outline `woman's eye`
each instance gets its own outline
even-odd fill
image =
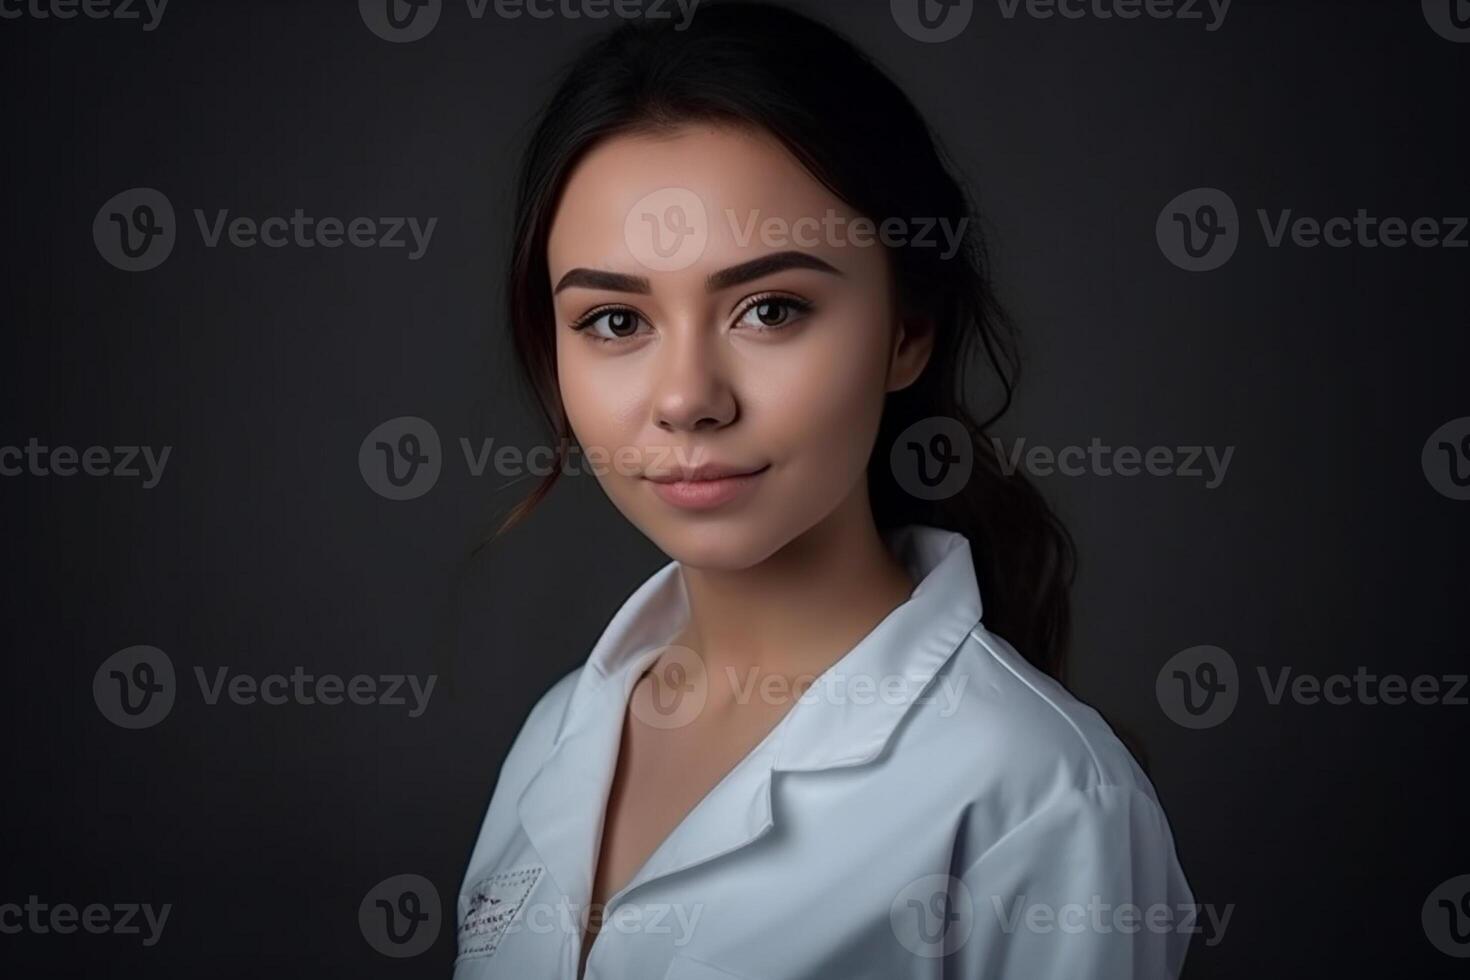
[[[776,330],[790,325],[811,309],[811,303],[792,297],[764,297],[749,303],[736,325],[762,331]]]
[[[638,333],[643,321],[637,313],[626,309],[613,309],[600,312],[595,312],[585,317],[572,327],[578,331],[586,331],[598,340],[611,341],[629,338]]]

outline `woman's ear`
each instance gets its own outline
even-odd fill
[[[899,316],[896,326],[890,360],[886,391],[893,392],[908,387],[920,376],[932,353],[935,340],[935,328],[932,318],[919,315]]]

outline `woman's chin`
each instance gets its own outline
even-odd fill
[[[766,522],[751,519],[751,515],[704,515],[696,520],[682,520],[677,523],[660,521],[657,526],[641,523],[639,528],[670,558],[691,569],[726,572],[743,571],[762,563],[791,538]]]

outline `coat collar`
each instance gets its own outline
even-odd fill
[[[982,609],[967,538],[957,533],[923,526],[908,526],[888,536],[890,547],[918,584],[907,601],[895,609],[816,682],[831,681],[810,703],[797,703],[784,720],[777,770],[808,771],[864,764],[881,755],[898,725],[941,667],[980,621]]]
[[[763,740],[684,818],[619,895],[642,883],[732,851],[764,835],[772,827],[770,789],[772,771],[811,771],[867,763],[880,755],[916,699],[982,616],[968,539],[957,533],[913,524],[888,534],[888,545],[918,583],[910,597],[824,673]],[[652,575],[614,615],[581,672],[550,754],[519,799],[521,823],[556,882],[572,902],[584,905],[589,899],[607,799],[616,766],[628,698],[638,678],[688,618],[687,597],[676,561]]]

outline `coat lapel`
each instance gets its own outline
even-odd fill
[[[646,581],[616,613],[590,655],[571,696],[562,729],[541,769],[531,779],[517,802],[522,827],[559,888],[578,911],[590,902],[593,874],[609,792],[616,767],[626,706],[632,685],[681,626],[687,609],[676,562],[667,564]]]
[[[896,532],[891,544],[919,583],[911,596],[821,677],[832,682],[821,695],[800,702],[686,815],[609,905],[639,886],[737,851],[760,839],[773,828],[772,784],[774,771],[812,771],[867,763],[880,756],[903,717],[982,616],[968,542],[960,535],[927,527],[909,527]],[[573,693],[564,726],[546,761],[517,802],[522,826],[556,883],[578,912],[589,904],[608,797],[616,768],[629,695],[638,678],[683,625],[688,606],[676,563],[670,563],[648,580],[616,614],[593,651]],[[903,678],[903,698],[876,702],[855,696],[853,684],[869,685],[886,677]]]

